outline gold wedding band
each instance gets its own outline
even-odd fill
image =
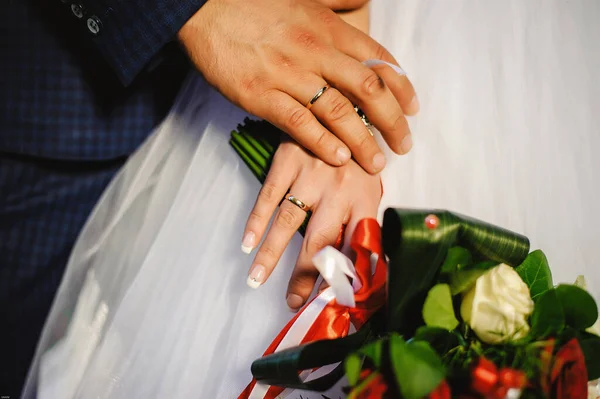
[[[367,117],[361,109],[356,105],[354,107],[355,112],[357,113],[361,120],[368,130],[371,136],[373,136],[373,131],[372,133],[371,127],[373,126],[370,122]]]
[[[289,195],[285,197],[287,198],[286,199],[298,207],[302,210],[306,212],[308,212],[310,211],[310,207],[307,205],[305,203],[294,196],[293,195]]]
[[[306,108],[310,110],[310,109],[313,105],[325,92],[330,86],[328,84],[320,89],[306,105]]]

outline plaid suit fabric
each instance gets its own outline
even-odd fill
[[[172,43],[168,43],[180,27],[200,6],[199,0],[83,0],[79,3],[57,0],[8,0],[0,13],[0,166],[0,360],[0,395],[18,396],[48,311],[61,278],[71,249],[83,225],[105,187],[126,159],[144,140],[169,109],[189,68],[185,55]],[[85,18],[94,15],[100,17],[102,27],[97,37],[90,33]],[[80,7],[86,11],[80,20],[74,13]]]
[[[100,34],[95,39],[88,31],[83,20],[75,18],[68,4],[64,4],[59,0],[23,0],[6,3],[0,15],[0,74],[0,151],[58,159],[85,160],[109,159],[129,154],[142,142],[167,111],[189,66],[185,56],[173,42],[157,49],[155,38],[176,35],[179,25],[148,25],[145,30],[161,33],[147,33],[150,37],[128,37],[128,41],[109,41],[109,30],[123,32],[127,29],[117,27],[115,10],[112,20],[108,19]],[[131,45],[130,49],[119,47],[117,59],[106,56],[110,42],[116,46]],[[127,61],[121,60],[125,53],[132,54],[143,50],[145,55],[130,55]],[[152,70],[145,68],[143,62],[155,59]],[[126,76],[129,86],[123,86],[118,76]],[[145,40],[154,42],[152,46],[142,44]],[[123,23],[135,21],[123,19]],[[135,80],[133,71],[138,71]]]
[[[133,79],[161,48],[172,39],[174,34],[203,4],[205,0],[111,0],[103,1],[83,0],[84,4],[89,7],[87,15],[96,15],[102,22],[101,31],[93,40],[117,73],[123,84],[129,84]]]

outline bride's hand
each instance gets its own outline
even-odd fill
[[[341,167],[331,167],[306,151],[293,141],[284,141],[279,147],[275,155],[268,175],[263,185],[247,223],[243,240],[242,249],[248,253],[260,242],[267,229],[271,217],[277,209],[277,213],[263,243],[259,249],[249,273],[248,284],[255,289],[265,282],[273,270],[288,244],[306,217],[306,212],[289,200],[282,201],[287,192],[302,201],[313,211],[297,262],[288,286],[287,297],[288,306],[292,309],[299,309],[308,298],[319,274],[312,264],[312,258],[316,252],[328,245],[334,245],[339,236],[342,226],[346,224],[349,235],[358,221],[366,217],[376,217],[382,189],[379,175],[368,174],[353,160]]]

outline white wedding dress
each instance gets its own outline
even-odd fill
[[[292,315],[285,304],[285,290],[302,239],[297,234],[268,283],[256,290],[248,288],[245,281],[251,258],[239,251],[244,224],[260,185],[228,144],[229,132],[246,116],[195,76],[190,79],[168,118],[130,161],[108,188],[79,238],[37,350],[24,397],[55,398],[236,398],[251,378],[250,367]],[[571,282],[584,273],[594,296],[600,300],[600,273],[596,253],[600,239],[599,185],[600,175],[600,78],[600,1],[510,0],[374,0],[371,9],[371,34],[391,50],[408,73],[419,93],[421,113],[410,120],[415,146],[410,154],[390,162],[384,176],[385,197],[382,206],[442,208],[464,213],[528,235],[534,248],[542,248],[549,258],[556,282]],[[300,398],[299,391],[288,397]]]

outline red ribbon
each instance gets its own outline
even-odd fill
[[[524,388],[527,382],[525,373],[521,371],[509,368],[503,368],[498,370],[495,364],[481,356],[472,371],[472,379],[471,386],[472,390],[482,395],[487,398],[502,399],[506,396],[508,390],[513,388],[518,389]]]
[[[349,308],[338,304],[334,298],[324,308],[298,345],[319,340],[340,338],[348,335],[351,322],[357,330],[385,303],[386,293],[385,289],[387,274],[386,264],[381,241],[381,229],[376,219],[363,219],[357,225],[351,240],[351,247],[356,254],[355,270],[362,287],[355,292],[355,308]],[[273,353],[301,314],[312,302],[311,300],[285,326],[264,353],[263,356],[269,355]],[[286,389],[282,387],[270,386],[264,398],[274,399]],[[238,399],[247,399],[258,381],[254,379],[239,396]],[[371,253],[377,254],[378,258],[374,274],[371,269]]]

